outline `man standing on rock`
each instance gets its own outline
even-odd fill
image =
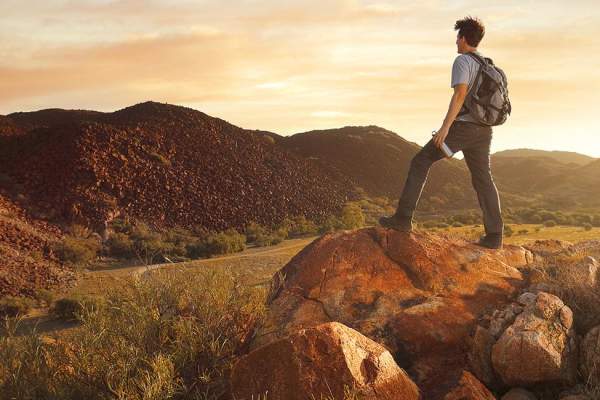
[[[412,231],[412,218],[432,164],[445,157],[441,147],[444,142],[453,152],[462,151],[472,178],[472,183],[482,210],[486,235],[476,243],[485,247],[497,249],[502,248],[503,223],[498,192],[492,177],[490,165],[490,148],[492,137],[492,127],[476,123],[463,106],[467,94],[474,82],[479,69],[479,62],[467,53],[471,52],[483,58],[477,47],[484,35],[485,29],[481,21],[476,18],[467,17],[456,22],[454,29],[458,30],[456,42],[458,55],[453,63],[451,81],[451,86],[454,90],[447,113],[441,127],[434,136],[412,159],[409,172],[395,214],[389,217],[381,217],[379,221],[382,226],[406,232]]]

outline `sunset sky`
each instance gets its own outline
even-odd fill
[[[315,129],[335,128],[350,125],[379,125],[423,146],[431,136],[431,131],[440,127],[451,97],[450,72],[456,53],[454,22],[467,15],[478,16],[486,26],[486,34],[478,49],[506,71],[513,113],[505,125],[494,128],[493,151],[519,147],[575,151],[600,158],[600,5],[594,1],[503,1],[493,6],[481,1],[465,1],[255,0],[53,1],[1,0],[0,11],[0,114],[49,108],[89,109],[108,111],[149,100],[188,106],[247,129],[264,129],[284,135]]]

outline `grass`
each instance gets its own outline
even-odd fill
[[[35,332],[16,336],[19,320],[7,319],[5,335],[0,337],[0,386],[6,398],[31,399],[44,398],[67,399],[85,398],[90,399],[122,398],[131,399],[217,399],[226,394],[229,372],[235,357],[243,351],[253,327],[263,316],[265,290],[242,285],[232,274],[225,270],[188,271],[181,269],[175,271],[154,271],[144,277],[131,277],[121,289],[106,296],[106,307],[84,307],[77,314],[82,324],[65,335],[42,335]]]

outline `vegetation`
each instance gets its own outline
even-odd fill
[[[136,399],[218,399],[226,392],[228,374],[235,356],[242,350],[254,326],[264,315],[264,290],[241,285],[230,272],[221,269],[197,271],[192,274],[184,271],[153,272],[145,278],[131,280],[124,289],[107,296],[106,307],[81,308],[76,314],[82,324],[65,337],[47,337],[35,332],[17,337],[18,320],[7,320],[6,335],[0,337],[0,385],[6,398],[31,399],[43,398],[64,399],[105,399],[109,398]]]

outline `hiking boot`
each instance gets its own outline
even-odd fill
[[[503,237],[502,233],[490,233],[482,236],[476,244],[480,246],[492,249],[502,249],[503,244],[502,242]]]
[[[380,225],[384,227],[394,229],[398,231],[406,232],[410,232],[412,229],[412,216],[399,216],[394,214],[394,215],[388,217],[383,215],[379,220]]]

